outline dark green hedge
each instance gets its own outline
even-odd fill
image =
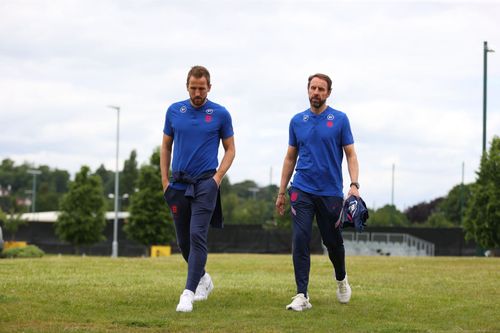
[[[7,249],[0,253],[0,257],[3,258],[31,258],[42,257],[45,253],[41,249],[34,245],[27,245],[29,246]]]

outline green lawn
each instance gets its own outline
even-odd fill
[[[461,258],[347,257],[349,279],[354,293],[348,306],[337,303],[330,264],[326,256],[313,256],[310,283],[311,310],[301,313],[284,310],[295,292],[295,287],[291,257],[286,255],[242,255],[210,254],[207,267],[215,283],[215,288],[208,301],[196,303],[193,313],[176,313],[175,308],[185,283],[186,266],[179,254],[164,258],[118,258],[49,256],[39,259],[0,259],[0,332],[257,332],[500,332],[500,260],[492,258]]]

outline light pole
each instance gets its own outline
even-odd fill
[[[117,110],[117,120],[116,143],[116,157],[115,180],[115,186],[114,203],[114,207],[115,215],[113,229],[112,256],[114,258],[118,257],[118,217],[119,183],[119,125],[120,111],[120,107],[118,106],[109,105],[108,107]]]
[[[395,170],[395,165],[393,162],[392,167],[392,175],[391,192],[391,205],[394,206],[394,186]]]
[[[464,178],[465,166],[465,162],[462,162],[462,176],[460,188],[460,224],[462,227],[463,219],[464,193]]]
[[[41,171],[36,169],[30,169],[26,172],[33,175],[33,179],[32,198],[32,212],[33,214],[36,210],[36,205],[35,207],[36,199],[36,176],[41,174]]]
[[[482,149],[483,155],[486,151],[486,120],[487,100],[487,53],[490,52],[494,52],[494,50],[488,48],[488,42],[484,40],[483,57],[483,134]]]

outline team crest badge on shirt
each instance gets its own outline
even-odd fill
[[[205,116],[205,122],[209,123],[210,122],[212,121],[212,116],[208,114]]]
[[[206,111],[206,114],[210,115],[213,114],[214,110],[212,109],[206,109],[205,113]]]
[[[187,107],[183,105],[182,107],[181,105],[180,111],[181,113],[185,113],[187,111]]]
[[[303,121],[305,122],[308,121],[309,117],[308,115],[304,115],[303,117]]]
[[[327,116],[327,120],[328,120],[326,124],[329,128],[333,127],[333,121],[334,117],[333,114],[328,114]]]

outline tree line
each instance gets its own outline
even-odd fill
[[[394,205],[386,205],[376,210],[370,209],[369,226],[382,226],[464,227],[468,238],[474,239],[485,247],[500,246],[500,137],[494,137],[489,152],[483,154],[475,183],[467,184],[458,184],[451,189],[446,196],[417,204],[400,212]],[[71,182],[69,172],[42,165],[37,168],[42,173],[37,176],[36,211],[62,211],[55,229],[62,239],[83,245],[98,242],[105,224],[104,212],[114,210],[114,185],[115,173],[101,165],[93,172],[84,165]],[[130,211],[130,217],[124,227],[130,238],[146,245],[172,240],[174,236],[170,213],[163,199],[159,166],[159,148],[152,153],[148,163],[139,166],[135,149],[125,161],[119,175],[120,183],[119,201],[121,210]],[[275,213],[274,202],[278,189],[277,185],[258,186],[252,179],[232,184],[226,176],[220,184],[225,224],[261,224],[267,227],[289,228],[291,224],[290,214],[280,216]],[[7,225],[6,212],[14,219],[17,214],[29,211],[31,203],[33,176],[27,172],[35,167],[27,163],[16,165],[11,159],[4,159],[0,166],[0,216]],[[97,231],[95,235],[91,235],[90,229]],[[86,227],[89,235],[81,236],[86,233]]]

